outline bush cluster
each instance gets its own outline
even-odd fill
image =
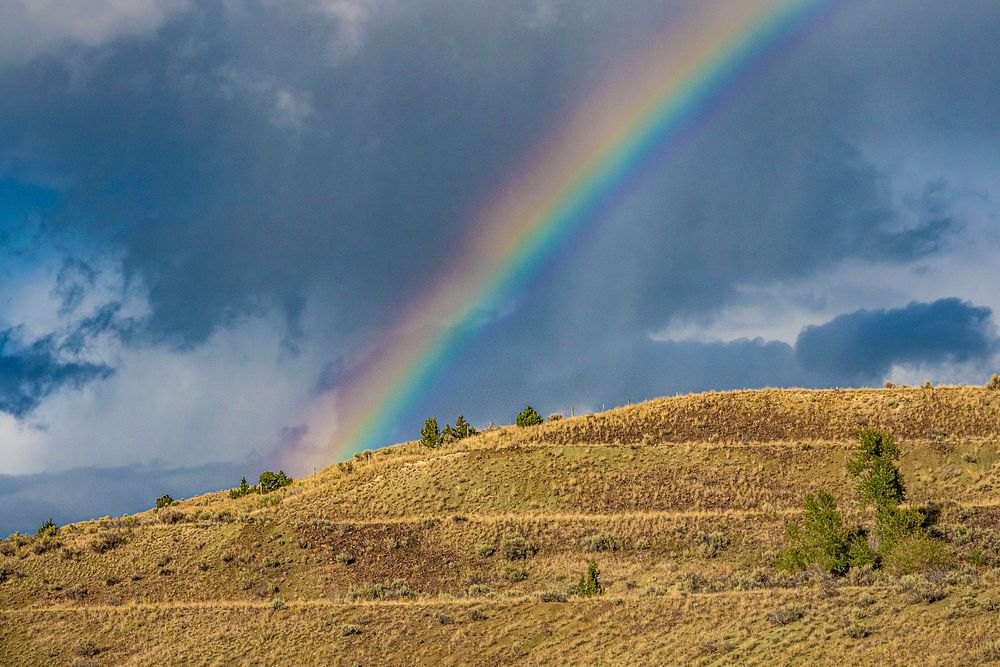
[[[854,479],[856,492],[862,507],[873,509],[875,520],[871,532],[860,526],[852,529],[845,526],[834,497],[825,492],[807,495],[804,500],[802,519],[787,526],[788,546],[778,557],[779,569],[795,572],[815,566],[840,577],[853,568],[886,566],[891,571],[900,574],[950,566],[954,557],[946,544],[928,534],[924,528],[925,516],[915,509],[900,507],[906,498],[906,488],[896,462],[901,454],[892,435],[868,428],[858,432],[858,445],[846,465],[848,475]]]
[[[277,472],[265,471],[259,475],[258,484],[253,486],[248,485],[245,477],[241,478],[240,486],[229,491],[230,498],[237,499],[254,493],[261,494],[267,494],[289,485],[294,481],[282,471]]]
[[[348,594],[348,597],[354,600],[377,600],[381,601],[405,599],[411,599],[416,597],[416,592],[411,588],[406,580],[402,579],[395,579],[378,583],[358,589],[351,589]]]
[[[443,430],[439,429],[436,417],[428,417],[425,421],[424,426],[421,430],[421,444],[428,447],[433,448],[478,434],[478,430],[465,419],[463,415],[458,415],[454,428],[448,423]]]
[[[500,548],[501,554],[508,560],[524,560],[534,555],[537,550],[535,546],[532,542],[517,534],[506,534],[501,538]]]

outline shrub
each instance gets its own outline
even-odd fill
[[[989,639],[982,644],[979,653],[979,657],[982,662],[1000,661],[1000,640],[996,639]]]
[[[174,524],[182,522],[188,517],[184,512],[173,510],[159,512],[159,519],[161,523],[168,524]]]
[[[498,574],[504,579],[511,582],[518,582],[526,580],[530,574],[526,568],[511,563],[503,565]]]
[[[788,523],[787,532],[789,546],[779,557],[778,564],[780,569],[792,572],[800,571],[814,565],[837,575],[846,573],[849,565],[849,555],[851,543],[851,534],[844,526],[834,498],[825,492],[805,496],[803,516],[800,522]]]
[[[945,542],[933,538],[922,532],[917,532],[903,537],[895,543],[884,559],[884,564],[887,570],[898,575],[904,575],[935,570],[941,570],[953,567],[955,562],[955,556],[953,551]]]
[[[428,417],[425,421],[424,426],[421,430],[421,437],[420,441],[422,445],[432,448],[440,446],[443,442],[442,435],[440,431],[435,417]]]
[[[7,556],[13,556],[16,552],[16,546],[10,541],[5,540],[0,543],[0,555]]]
[[[486,585],[478,583],[469,586],[466,593],[470,597],[483,597],[488,596],[492,593],[492,589]]]
[[[537,550],[533,543],[519,535],[513,534],[507,534],[502,537],[500,545],[501,553],[506,560],[524,560],[534,555]]]
[[[355,560],[354,556],[345,552],[341,552],[336,555],[335,560],[340,564],[345,565],[349,565],[354,564]]]
[[[851,536],[848,554],[848,560],[850,568],[862,568],[876,565],[876,554],[869,545],[866,534],[863,530],[856,530]]]
[[[907,600],[911,603],[915,604],[919,603],[930,604],[945,598],[948,593],[940,583],[931,582],[916,575],[907,575],[901,578],[901,589]]]
[[[730,541],[725,535],[719,532],[713,532],[711,533],[700,533],[697,537],[697,550],[700,556],[704,558],[709,559],[716,557],[719,553],[729,545]]]
[[[52,550],[60,548],[62,546],[62,542],[51,537],[47,536],[34,542],[31,547],[33,554],[40,555]]]
[[[170,506],[176,502],[169,494],[166,494],[156,499],[156,509],[162,509]]]
[[[853,639],[862,639],[868,636],[870,632],[867,627],[857,623],[851,622],[844,626],[844,631],[847,636]]]
[[[902,510],[894,506],[885,506],[878,509],[876,513],[875,535],[878,540],[878,549],[880,554],[884,556],[891,552],[898,541],[920,530],[924,522],[924,516],[917,510],[910,508]]]
[[[258,486],[259,493],[264,494],[270,493],[279,489],[290,485],[293,480],[286,475],[283,471],[279,470],[278,474],[270,471],[265,471],[260,474]]]
[[[48,537],[55,536],[58,532],[58,527],[50,518],[41,524],[36,534],[39,537]]]
[[[993,374],[986,386],[987,390],[1000,390],[1000,374]]]
[[[345,636],[360,635],[363,631],[360,625],[354,624],[344,624],[341,628],[341,635],[347,637]]]
[[[386,600],[411,599],[416,597],[416,593],[409,585],[405,579],[396,579],[363,587],[359,589],[351,589],[348,593],[348,597],[354,600],[364,599],[386,601]]]
[[[564,414],[557,412],[551,414],[547,417],[547,421],[552,422],[564,419]]]
[[[492,556],[496,552],[496,548],[494,544],[486,542],[478,544],[475,549],[478,556],[482,558],[487,558]]]
[[[543,591],[538,593],[537,597],[540,602],[567,602],[567,597],[565,594],[558,591]]]
[[[95,553],[102,554],[121,546],[126,543],[126,538],[123,532],[114,531],[105,533],[94,538],[89,545],[90,549]]]
[[[575,590],[576,594],[582,597],[587,597],[604,594],[604,589],[600,581],[600,571],[595,561],[589,561],[587,572],[580,577]]]
[[[94,657],[100,653],[100,649],[93,640],[86,639],[77,644],[73,652],[78,656],[83,657]]]
[[[804,616],[804,611],[800,608],[792,606],[781,606],[773,610],[768,614],[768,618],[774,625],[783,626],[798,620]]]
[[[256,487],[249,486],[244,475],[241,479],[240,487],[230,490],[229,494],[230,498],[235,499],[246,496],[252,493],[256,492]]]
[[[983,567],[988,565],[989,561],[986,557],[982,548],[976,547],[971,550],[966,557],[966,561],[970,564],[977,567]]]
[[[88,589],[81,584],[75,584],[59,591],[58,596],[60,599],[67,600],[83,600],[88,594]]]
[[[528,405],[516,416],[516,425],[519,427],[526,427],[541,424],[543,421],[541,416],[532,406]]]
[[[597,534],[586,537],[582,541],[582,545],[586,551],[601,552],[609,552],[618,551],[621,547],[619,540],[610,534]]]

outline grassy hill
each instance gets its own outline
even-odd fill
[[[225,491],[188,499],[167,508],[66,526],[50,537],[14,537],[0,543],[0,664],[556,664],[988,664],[1000,657],[1000,391],[964,388],[805,391],[775,390],[714,393],[664,399],[527,428],[503,427],[432,450],[411,442],[357,456],[276,492],[233,499]],[[951,564],[906,575],[865,567],[839,577],[817,570],[789,574],[775,567],[788,523],[800,514],[804,494],[825,490],[835,495],[848,523],[871,518],[857,504],[845,467],[859,427],[877,427],[898,437],[910,505],[925,508],[931,534],[947,543]],[[586,598],[571,593],[591,560],[597,563],[605,594]]]

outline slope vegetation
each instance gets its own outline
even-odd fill
[[[0,664],[617,664],[987,664],[1000,658],[1000,391],[964,388],[805,391],[775,390],[715,393],[669,398],[527,428],[503,427],[431,451],[413,442],[362,454],[276,492],[233,499],[224,491],[182,501],[168,508],[65,526],[47,537],[13,536],[0,544]],[[787,522],[799,516],[804,495],[826,489],[836,497],[847,521],[865,520],[844,468],[861,427],[877,427],[898,437],[909,504],[922,508],[953,557],[948,566],[902,575],[860,567],[839,578],[819,571],[783,573],[776,566]],[[591,561],[598,565],[604,594],[585,598],[572,592]]]

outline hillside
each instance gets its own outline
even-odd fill
[[[940,664],[1000,664],[1000,391],[958,387],[812,391],[774,390],[714,393],[668,398],[527,428],[503,427],[432,450],[411,442],[363,454],[273,493],[232,499],[226,491],[183,500],[168,508],[65,526],[48,538],[15,536],[0,543],[0,664],[484,664]],[[786,540],[785,523],[800,514],[804,494],[829,490],[849,521],[863,521],[845,466],[862,426],[889,431],[899,439],[909,502],[931,515],[930,531],[955,555],[951,566],[908,575],[857,567],[841,578],[814,570],[798,573],[779,572],[775,561]],[[597,562],[605,594],[586,598],[570,594],[591,560]]]

